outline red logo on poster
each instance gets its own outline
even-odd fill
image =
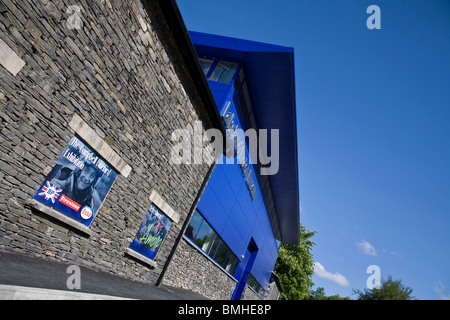
[[[67,197],[63,195],[57,200],[59,201],[67,206],[72,209],[76,211],[78,211],[80,209],[81,205]]]
[[[91,208],[86,206],[82,209],[80,214],[83,219],[87,220],[91,218],[93,213]]]

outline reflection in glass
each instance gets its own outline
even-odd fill
[[[202,216],[201,216],[197,210],[194,213],[189,225],[186,230],[185,235],[191,239],[195,239],[195,235],[196,236],[201,224],[203,220]]]
[[[233,78],[234,75],[238,66],[238,64],[229,62],[221,61],[219,61],[213,71],[210,77],[210,80],[229,84]]]
[[[200,65],[205,76],[206,76],[213,62],[213,60],[209,59],[200,58],[199,61]]]
[[[203,221],[203,222],[198,233],[194,242],[204,251],[207,252],[215,236],[215,233],[209,224],[205,221]]]

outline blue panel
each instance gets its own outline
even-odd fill
[[[258,192],[256,197],[254,201],[253,202],[254,211],[255,213],[265,209],[264,203],[262,197],[260,193]],[[260,190],[259,186],[258,185],[258,190]]]
[[[239,259],[241,259],[241,255],[245,252],[249,239],[250,238],[245,238],[244,235],[240,234],[238,230],[235,227],[230,221],[228,221],[223,230],[222,234],[222,238],[229,247],[236,255]]]
[[[251,230],[246,222],[245,218],[244,213],[238,203],[239,202],[235,202],[235,205],[230,213],[228,223],[233,225],[234,227],[241,236],[244,239],[249,238],[251,234]],[[228,238],[231,242],[235,240],[230,238],[224,231],[223,238],[224,240]]]
[[[256,280],[258,281],[263,288],[267,288],[270,278],[276,259],[273,259],[268,251],[266,246],[262,246],[262,247],[258,252],[253,268],[251,272],[254,276]],[[256,274],[258,278],[256,279]]]
[[[211,225],[218,234],[229,247],[239,258],[245,251],[251,238],[253,237],[259,249],[251,273],[260,284],[266,289],[278,254],[268,216],[263,201],[258,184],[256,184],[257,192],[257,196],[252,200],[239,166],[238,164],[218,164],[215,169],[206,187],[202,197],[198,205],[198,209]]]
[[[244,186],[245,182],[242,175],[240,168],[238,165],[225,165],[227,164],[219,165],[221,164],[217,165],[221,167],[223,172],[229,183],[233,192],[236,196],[241,192],[241,190]],[[225,158],[223,155],[221,157]]]
[[[198,209],[211,225],[218,234],[229,247],[239,258],[245,252],[251,237],[253,237],[259,249],[257,254],[255,263],[251,272],[257,281],[266,289],[272,272],[278,253],[268,217],[258,185],[256,198],[252,200],[246,185],[238,164],[218,164],[215,169],[207,185],[198,205]],[[258,211],[254,210],[258,207]]]
[[[219,202],[222,206],[226,214],[228,215],[232,208],[235,201],[235,197],[232,188],[224,174],[222,168],[219,164],[215,169],[208,183],[207,188],[212,188],[217,197],[219,198]]]
[[[195,44],[199,44],[204,45],[215,48],[226,48],[243,51],[254,52],[293,52],[293,48],[280,46],[252,41],[232,38],[221,36],[202,33],[198,32],[191,31],[189,32],[192,42]]]
[[[228,217],[219,201],[218,197],[215,194],[212,188],[206,188],[198,204],[197,208],[200,212],[210,224],[218,232],[222,231],[227,221]]]
[[[237,197],[238,202],[244,214],[245,220],[246,218],[246,222],[250,227],[254,223],[256,216],[253,206],[253,202],[249,193],[246,187],[246,185],[241,192]]]
[[[263,245],[265,235],[264,234],[258,220],[255,220],[255,222],[252,226],[252,235],[255,241],[260,248],[262,248],[262,243]]]
[[[229,84],[225,84],[218,82],[208,80],[208,83],[210,87],[214,97],[217,106],[220,114],[222,110],[232,87],[233,86]]]

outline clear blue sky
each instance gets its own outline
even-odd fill
[[[327,295],[338,294],[355,298],[351,288],[363,290],[369,275],[365,272],[369,265],[379,265],[383,279],[389,275],[412,288],[416,299],[450,299],[450,1],[410,0],[280,0],[276,1],[196,0],[177,0],[188,30],[192,30],[292,47],[295,51],[296,99],[298,113],[301,222],[310,230],[316,230],[313,258],[325,269],[313,276],[315,287],[323,286]],[[369,30],[366,26],[368,5],[378,5],[381,10],[381,30]]]

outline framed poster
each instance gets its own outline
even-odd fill
[[[79,137],[73,136],[69,143],[35,195],[35,199],[85,225],[89,226],[117,177],[118,173],[95,152],[90,149]]]
[[[173,221],[165,214],[152,202],[142,222],[134,239],[128,248],[152,260],[154,260],[159,249]]]

